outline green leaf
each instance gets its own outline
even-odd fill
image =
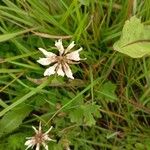
[[[116,85],[109,81],[105,83],[100,87],[100,90],[96,91],[99,93],[97,94],[100,99],[105,100],[108,102],[113,102],[117,100],[117,97],[115,93],[116,87]]]
[[[138,58],[142,57],[146,55],[150,55],[150,28],[147,27],[142,24],[140,19],[139,19],[134,16],[129,19],[131,20],[127,20],[124,25],[121,37],[119,41],[115,42],[113,46],[114,50],[115,50],[122,53],[134,58]]]
[[[76,109],[72,111],[71,111],[69,116],[71,120],[71,122],[75,122],[79,124],[83,123],[82,122],[83,116],[84,113],[82,108],[81,107],[77,109]]]
[[[82,124],[83,123],[90,126],[93,125],[95,125],[96,122],[94,117],[99,118],[97,117],[101,117],[100,114],[99,110],[99,106],[94,104],[83,104],[85,105],[81,105],[79,108],[75,109],[74,110],[70,112],[69,116],[71,120],[71,122],[75,122],[79,124]]]
[[[31,29],[27,29],[25,30],[12,33],[7,33],[0,35],[0,42],[3,42],[13,38],[17,36],[25,33],[33,30],[33,28]]]
[[[84,5],[88,6],[90,3],[90,1],[88,0],[77,0],[83,5]]]
[[[0,101],[0,106],[3,106],[1,107],[6,108],[8,106],[1,98]]]
[[[25,149],[25,146],[23,146],[26,138],[26,134],[22,132],[23,133],[18,133],[11,135],[8,137],[7,136],[8,148],[6,149],[15,150],[20,150]]]
[[[21,107],[17,107],[14,109],[5,114],[1,120],[0,121],[0,137],[4,135],[5,134],[12,132],[14,130],[19,127],[19,126],[25,118],[31,111],[32,110],[30,106],[25,105]]]
[[[85,121],[87,125],[92,126],[90,125],[95,125],[96,121],[95,121],[94,117],[98,117],[96,118],[100,117],[99,106],[94,104],[90,105],[92,104],[87,104],[89,105],[85,105],[83,108],[84,112],[84,118],[85,116],[84,121]]]
[[[18,100],[13,103],[4,109],[0,112],[0,117],[7,113],[10,109],[11,110],[19,105],[29,98],[34,95],[47,85],[50,81],[50,79],[47,80],[37,87],[31,91],[29,92]]]

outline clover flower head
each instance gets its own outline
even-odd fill
[[[62,40],[60,39],[57,41],[55,41],[55,45],[59,52],[59,55],[57,55],[51,52],[49,52],[42,48],[39,48],[40,51],[44,54],[46,58],[39,58],[39,60],[37,60],[37,62],[44,66],[51,65],[48,69],[45,70],[44,75],[44,76],[48,76],[52,75],[56,73],[57,75],[64,76],[66,75],[69,78],[74,79],[73,74],[69,66],[71,64],[78,64],[80,60],[82,60],[79,55],[79,52],[83,49],[81,48],[80,48],[77,50],[70,52],[71,49],[75,46],[74,41],[65,49],[62,43]]]
[[[44,133],[42,133],[41,125],[41,121],[39,124],[39,128],[38,130],[33,126],[32,125],[33,130],[34,128],[35,134],[33,137],[29,137],[25,138],[28,140],[25,142],[25,146],[27,146],[26,150],[30,148],[31,146],[32,150],[35,146],[36,148],[36,150],[40,150],[40,147],[42,144],[45,149],[46,150],[48,150],[48,145],[45,143],[48,141],[56,141],[54,140],[50,138],[49,139],[48,133],[51,131],[52,127],[52,125],[49,129],[49,130]]]

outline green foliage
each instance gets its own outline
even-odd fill
[[[90,0],[77,0],[83,5],[89,5],[90,4]]]
[[[126,21],[122,31],[122,34],[120,40],[118,41],[113,45],[114,49],[115,50],[124,54],[129,55],[129,56],[134,58],[138,58],[142,57],[146,55],[150,55],[150,28],[148,28],[141,23],[141,20],[137,18],[134,16],[135,17],[131,17],[130,20]]]
[[[4,138],[1,138],[0,146],[0,150],[6,150],[4,149],[11,150],[24,150],[26,148],[24,144],[25,143],[25,139],[28,135],[32,135],[30,134],[32,133],[26,130],[24,131],[19,131],[15,133],[11,134],[8,135],[3,137]]]
[[[10,135],[7,139],[8,144],[7,149],[10,150],[8,149],[13,150],[23,150],[25,148],[24,144],[26,136],[26,134],[24,133],[15,133],[17,134]]]
[[[70,112],[69,116],[71,120],[71,122],[76,122],[78,124],[85,124],[89,126],[95,125],[96,121],[94,117],[99,118],[101,117],[99,110],[99,106],[94,104],[83,104],[85,105],[81,105],[76,109],[74,109],[74,110]]]
[[[99,91],[98,89],[97,92],[97,97],[102,101],[111,102],[115,102],[117,100],[117,96],[115,92],[116,92],[116,85],[109,81],[107,82],[106,82],[101,86],[100,87]]]
[[[19,127],[19,124],[20,126],[23,120],[24,120],[26,116],[28,116],[32,109],[30,109],[32,108],[26,105],[22,105],[24,106],[17,107],[14,109],[5,114],[1,120],[0,121],[0,137],[4,135],[5,134],[12,132],[14,130]]]
[[[49,145],[49,150],[63,150],[63,149],[62,145],[58,143],[54,143],[54,141],[52,144],[52,141]]]
[[[13,33],[8,33],[1,35],[0,36],[0,42],[5,42],[3,41],[9,40],[17,36],[25,33],[31,31],[29,30],[23,30],[25,31],[20,31]]]

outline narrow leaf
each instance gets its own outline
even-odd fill
[[[13,38],[19,35],[23,34],[32,30],[35,30],[33,28],[31,29],[27,29],[25,30],[12,33],[7,33],[0,35],[0,42],[3,42]]]

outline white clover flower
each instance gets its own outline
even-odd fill
[[[41,122],[39,123],[39,127],[38,131],[33,125],[32,127],[34,130],[36,134],[32,137],[27,137],[26,139],[28,140],[25,142],[25,146],[27,146],[27,148],[25,150],[29,149],[31,146],[32,150],[35,146],[36,148],[36,150],[40,150],[40,146],[43,145],[43,147],[47,150],[48,150],[48,144],[47,146],[46,141],[56,141],[54,140],[50,138],[49,139],[48,133],[51,131],[52,127],[52,125],[47,132],[43,133],[42,134],[41,126]]]
[[[79,52],[83,49],[81,48],[72,52],[69,51],[75,46],[74,41],[65,49],[62,44],[62,40],[60,39],[57,41],[55,41],[55,45],[57,48],[59,52],[59,54],[58,56],[55,54],[51,52],[47,52],[45,49],[41,48],[38,49],[47,57],[45,58],[40,58],[37,62],[41,64],[42,65],[46,66],[47,65],[52,65],[44,72],[44,76],[49,76],[56,73],[57,74],[61,76],[67,75],[66,76],[69,78],[74,79],[73,74],[69,66],[71,64],[78,64],[80,60],[82,60],[79,55]]]

